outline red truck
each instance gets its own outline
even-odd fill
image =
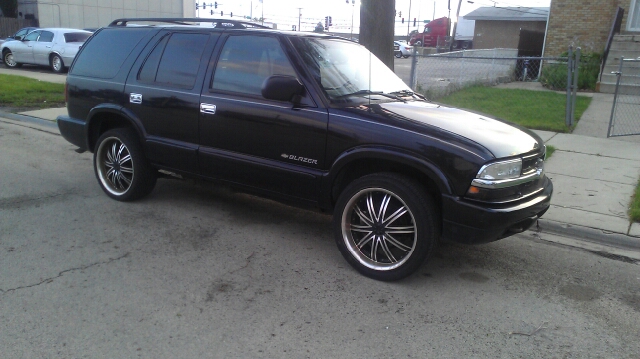
[[[422,46],[429,47],[436,47],[437,45],[438,38],[442,38],[448,36],[448,32],[449,26],[447,17],[442,17],[429,22],[425,25],[422,33],[419,32],[412,35],[409,41],[409,44],[418,47]]]

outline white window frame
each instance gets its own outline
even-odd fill
[[[640,0],[631,0],[629,12],[627,20],[627,31],[638,32],[640,32],[640,6],[637,5],[640,1]],[[632,21],[634,17],[639,19],[638,20],[638,27],[636,28],[632,28],[631,25],[633,21]],[[638,11],[633,11],[637,8],[635,7],[638,6]]]

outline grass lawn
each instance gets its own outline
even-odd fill
[[[65,106],[64,91],[64,84],[59,84],[46,82],[20,76],[12,75],[4,75],[0,74],[0,107],[19,108],[37,108],[60,107]]]
[[[631,221],[640,222],[640,180],[636,188],[635,193],[630,206],[629,214]]]
[[[487,87],[470,87],[439,99],[438,102],[456,107],[467,109],[512,122],[530,129],[544,130],[558,132],[569,132],[573,130],[565,125],[565,115],[566,95],[553,92],[515,89],[507,89]],[[577,96],[576,102],[575,119],[579,119],[590,103],[591,98],[583,96]]]
[[[546,159],[550,158],[555,151],[557,149],[554,146],[548,145],[546,147]]]

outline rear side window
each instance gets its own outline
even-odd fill
[[[92,40],[85,44],[81,53],[77,58],[72,70],[71,74],[76,75],[109,79],[115,76],[124,62],[131,52],[140,41],[152,29],[142,28],[108,28],[97,32]]]
[[[187,89],[192,89],[195,83],[203,52],[209,38],[209,34],[183,33],[174,33],[169,36],[163,38],[150,54],[139,73],[138,78],[140,81],[157,83]]]
[[[84,42],[92,35],[89,33],[85,33],[80,32],[76,33],[66,33],[64,34],[64,38],[66,43],[79,42]]]

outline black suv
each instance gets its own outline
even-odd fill
[[[148,195],[154,187],[159,171],[217,181],[250,192],[289,203],[333,211],[336,244],[348,262],[363,274],[381,280],[396,280],[414,272],[442,240],[473,244],[493,241],[528,229],[549,207],[553,186],[543,171],[546,147],[532,131],[481,115],[435,104],[410,90],[393,72],[361,45],[345,39],[314,33],[278,31],[247,23],[213,19],[210,28],[190,25],[203,19],[121,19],[97,31],[84,45],[71,67],[67,79],[68,115],[57,118],[60,131],[69,142],[93,153],[96,178],[106,194],[116,200],[129,201]],[[142,25],[142,21],[166,22],[162,25]]]

